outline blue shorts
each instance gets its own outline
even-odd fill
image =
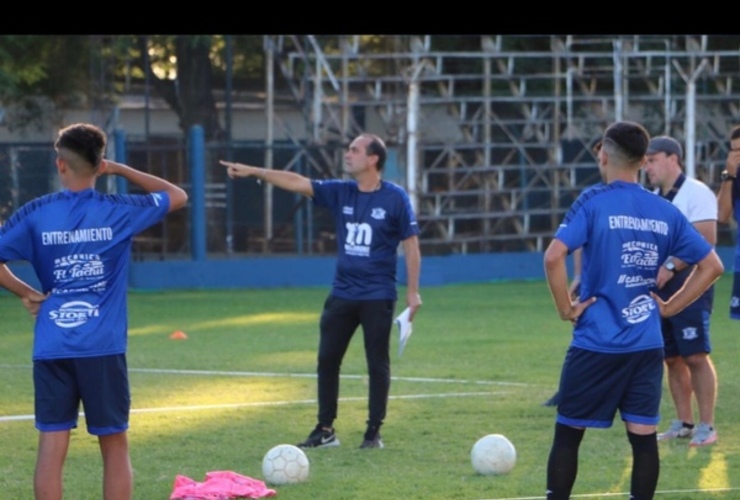
[[[659,412],[662,393],[663,365],[663,348],[618,354],[594,352],[570,346],[563,366],[559,390],[561,399],[556,422],[575,427],[608,428],[612,425],[618,409],[623,421],[648,425],[658,425],[660,418]]]
[[[130,405],[130,395],[125,354],[105,356],[34,361],[33,376],[35,392],[35,412],[36,428],[43,432],[63,431],[76,428],[80,402],[83,404],[87,429],[90,434],[100,436],[118,433],[128,429]]]
[[[702,307],[693,307],[689,306],[678,314],[661,320],[661,325],[664,342],[665,358],[681,356],[686,357],[694,354],[711,352],[710,332],[709,328],[711,312]]]
[[[733,319],[740,320],[740,272],[734,272],[733,287],[732,294],[730,302],[730,318]]]

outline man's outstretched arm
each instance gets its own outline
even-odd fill
[[[285,190],[301,194],[307,197],[313,197],[313,187],[309,178],[290,171],[269,169],[237,163],[228,162],[221,160],[220,163],[227,167],[227,174],[231,179],[254,176],[260,181],[263,181]]]

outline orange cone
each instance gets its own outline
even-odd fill
[[[169,337],[170,339],[175,340],[183,340],[188,338],[184,331],[179,330],[175,330]]]

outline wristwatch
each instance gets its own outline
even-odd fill
[[[721,182],[732,181],[736,179],[736,175],[730,175],[728,171],[724,170],[721,174]]]
[[[669,259],[664,263],[664,267],[668,270],[674,273],[676,273],[677,272],[675,263],[674,262],[674,261]]]

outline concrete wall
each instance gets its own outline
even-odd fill
[[[129,277],[129,287],[136,289],[162,290],[185,289],[307,287],[318,286],[330,288],[335,266],[335,257],[254,257],[250,258],[209,260],[196,262],[187,260],[131,262]],[[422,261],[421,287],[466,283],[517,280],[544,280],[543,254],[538,252],[439,256],[425,257]],[[10,263],[10,268],[22,279],[38,287],[38,281],[29,263]],[[734,248],[720,247],[718,251],[728,273],[732,271]],[[405,261],[400,257],[398,271],[399,284],[406,284]]]

